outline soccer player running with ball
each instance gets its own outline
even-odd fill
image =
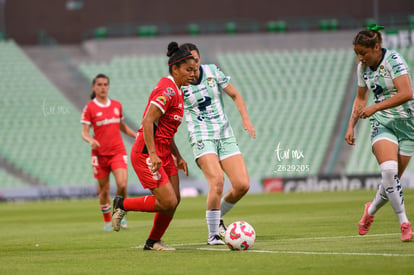
[[[414,107],[413,92],[407,64],[401,55],[395,51],[382,48],[382,38],[379,30],[384,28],[373,24],[368,30],[359,31],[353,42],[355,52],[360,62],[357,69],[358,86],[351,116],[345,138],[346,142],[351,145],[355,145],[354,131],[353,129],[360,118],[364,119],[369,118],[372,126],[371,140],[373,152],[380,166],[382,181],[372,202],[366,203],[363,216],[358,225],[359,234],[364,235],[368,232],[373,221],[375,214],[385,203],[389,201],[398,219],[401,229],[401,241],[408,241],[412,240],[412,226],[406,216],[402,186],[399,180],[407,166],[414,151]],[[372,92],[375,104],[367,107],[368,91]]]
[[[112,223],[115,231],[119,231],[121,222],[127,211],[156,212],[152,229],[143,250],[176,250],[163,244],[161,240],[172,219],[180,200],[178,169],[182,169],[188,176],[187,164],[182,158],[174,141],[174,135],[182,121],[184,98],[181,86],[186,86],[194,77],[196,69],[196,64],[193,56],[187,48],[179,47],[176,42],[171,42],[168,46],[167,56],[169,57],[168,63],[170,76],[161,78],[150,96],[143,117],[141,126],[131,152],[131,162],[142,185],[151,191],[152,195],[135,198],[129,198],[115,197],[113,204],[115,211],[112,217]]]
[[[123,197],[127,197],[127,156],[125,148],[120,132],[121,131],[132,137],[136,136],[135,132],[129,128],[123,120],[122,107],[121,103],[108,97],[109,83],[109,78],[103,74],[99,74],[92,80],[92,89],[91,100],[84,108],[81,120],[82,126],[82,138],[89,143],[92,150],[92,165],[94,176],[98,180],[100,208],[103,214],[104,226],[104,231],[112,231],[110,197],[109,199],[110,187],[109,173],[113,172],[117,186],[117,190],[116,194]],[[122,228],[127,228],[127,223],[125,219],[122,222]],[[89,133],[92,126],[95,137],[91,137]]]
[[[194,44],[188,43],[182,45],[188,47],[195,58],[198,67],[195,80],[188,86],[182,88],[184,92],[184,99],[185,117],[188,127],[189,138],[196,162],[201,169],[209,185],[207,200],[206,219],[208,227],[208,236],[207,245],[224,245],[223,238],[226,228],[223,222],[223,216],[231,210],[234,206],[249,190],[249,178],[244,159],[240,152],[236,139],[224,109],[222,96],[225,92],[233,99],[242,117],[243,128],[248,131],[250,137],[256,138],[255,130],[249,118],[243,98],[230,82],[230,77],[225,75],[215,64],[201,65],[199,49]],[[223,170],[228,177],[232,187],[223,197],[224,177]]]

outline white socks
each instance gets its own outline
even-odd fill
[[[382,183],[379,187],[373,202],[368,210],[368,214],[374,215],[378,209],[382,207],[388,200],[390,202],[393,209],[401,225],[403,223],[408,222],[408,220],[405,211],[403,194],[402,191],[402,187],[398,178],[398,165],[397,161],[384,161],[380,166],[382,179]]]
[[[208,227],[209,235],[210,236],[219,235],[219,229],[220,219],[233,208],[235,204],[227,202],[222,197],[220,206],[220,210],[207,210],[206,213],[206,219]]]
[[[221,218],[233,208],[235,204],[231,203],[228,202],[224,200],[224,198],[221,199],[221,204],[220,208],[221,212]]]
[[[207,210],[206,213],[206,219],[208,227],[209,235],[210,236],[219,235],[220,214],[221,211],[219,210]]]

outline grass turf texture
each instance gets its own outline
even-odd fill
[[[414,242],[404,243],[400,241],[400,227],[390,205],[383,207],[377,215],[369,233],[365,236],[358,236],[356,225],[362,215],[364,203],[372,199],[375,191],[354,191],[348,192],[298,193],[248,195],[224,218],[227,224],[237,220],[245,220],[254,226],[258,239],[252,250],[244,252],[232,251],[223,246],[206,246],[207,230],[205,222],[205,196],[194,198],[183,198],[174,219],[163,240],[168,245],[176,247],[178,251],[143,251],[142,246],[151,228],[153,214],[130,212],[127,216],[129,228],[118,232],[104,232],[97,199],[79,200],[40,201],[17,203],[0,203],[0,274],[208,274],[411,274],[414,270]],[[414,190],[405,190],[406,209],[410,220],[414,222]]]

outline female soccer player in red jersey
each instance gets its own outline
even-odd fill
[[[91,100],[84,108],[81,120],[82,126],[82,138],[91,145],[92,153],[92,164],[94,176],[98,180],[100,208],[103,214],[105,231],[112,231],[110,201],[109,195],[110,187],[109,175],[111,170],[115,178],[117,186],[117,195],[127,197],[127,156],[120,132],[120,130],[130,136],[135,138],[136,133],[127,126],[123,119],[121,103],[112,99],[108,99],[109,79],[106,75],[99,74],[93,79],[92,86]],[[91,137],[89,133],[92,126],[95,137]],[[128,227],[125,218],[122,222],[122,227]]]
[[[136,198],[129,198],[115,197],[113,207],[115,211],[112,217],[112,224],[115,231],[119,231],[121,222],[127,211],[156,212],[152,229],[143,250],[176,250],[161,243],[161,239],[172,219],[180,199],[178,169],[182,169],[188,176],[187,164],[182,158],[174,141],[174,135],[183,118],[183,94],[180,87],[188,85],[195,75],[196,65],[194,58],[186,47],[179,47],[176,42],[171,42],[168,46],[167,56],[169,57],[168,63],[170,76],[161,78],[150,96],[142,120],[142,126],[138,131],[138,135],[131,152],[131,162],[137,175],[143,186],[151,191],[152,195]]]

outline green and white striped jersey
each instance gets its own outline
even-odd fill
[[[230,123],[224,110],[223,97],[224,89],[229,85],[230,77],[225,75],[215,64],[203,65],[200,66],[200,76],[198,82],[190,85],[181,87],[184,94],[184,116],[187,123],[190,143],[194,143],[200,140],[217,140],[234,136]]]
[[[397,90],[392,80],[404,74],[409,74],[409,69],[405,60],[400,54],[393,50],[383,49],[383,58],[377,68],[366,67],[361,63],[358,64],[357,75],[358,73],[358,86],[363,87],[368,87],[369,91],[372,91],[374,98],[374,102],[377,103],[384,101],[397,93]],[[414,100],[411,100],[399,106],[376,112],[373,116],[379,119],[404,119],[414,117]]]

